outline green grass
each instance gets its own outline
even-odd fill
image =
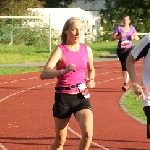
[[[138,118],[137,120],[144,124],[146,124],[146,117],[143,110],[142,103],[141,99],[135,100],[133,95],[133,91],[132,89],[126,94],[125,94],[121,102],[121,103],[123,106],[124,108],[125,106],[125,111],[130,115],[135,117]]]
[[[48,49],[40,47],[27,46],[21,45],[12,45],[14,46],[4,45],[0,44],[0,64],[9,64],[20,63],[37,62],[47,61],[48,57],[49,57],[50,53],[48,50]]]
[[[9,64],[20,63],[37,62],[46,62],[50,54],[48,48],[44,47],[37,47],[21,45],[14,45],[10,46],[8,45],[0,44],[0,64]],[[111,53],[115,53],[116,51],[116,49],[117,41],[107,41],[109,42],[104,42],[98,43],[86,44],[92,48],[94,56],[94,58],[98,58],[101,54],[107,53],[107,54]],[[55,46],[53,44],[52,46],[52,50],[54,50]],[[137,42],[138,41],[135,41],[135,45]]]
[[[29,72],[36,72],[41,70],[41,68],[35,67],[0,67],[0,76],[4,75],[19,74]]]
[[[115,54],[116,52],[117,41],[109,41],[105,42],[98,43],[86,44],[91,47],[93,51],[94,57],[96,58],[104,54]],[[138,42],[139,41],[134,41],[135,46]]]
[[[0,60],[0,64],[17,64],[22,63],[37,62],[46,62],[48,60],[49,54],[47,53],[48,54],[42,53],[44,54],[40,53],[42,54],[34,54],[30,55],[22,54],[0,54],[1,55],[0,58],[1,56]]]
[[[117,41],[107,41],[109,42],[105,42],[90,44],[86,44],[89,46],[93,49],[94,53],[96,51],[97,52],[104,53],[102,52],[106,53],[104,52],[109,53],[115,53],[116,49]]]

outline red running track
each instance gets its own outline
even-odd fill
[[[39,72],[34,72],[32,73],[28,73],[16,75],[0,76],[0,150],[50,150],[51,144],[53,143],[55,134],[54,129],[54,124],[52,116],[52,107],[54,99],[54,88],[56,79],[43,81],[39,79]],[[91,89],[91,103],[93,108],[94,118],[94,134],[93,141],[91,145],[90,150],[94,150],[98,149],[105,150],[150,150],[150,141],[146,137],[146,126],[135,120],[124,112],[119,103],[120,98],[123,93],[121,89],[123,82],[120,65],[118,61],[112,61],[110,62],[95,62],[96,74],[96,87],[93,89]],[[64,150],[77,150],[77,146],[79,141],[81,132],[78,125],[73,116],[72,117],[69,125],[68,132],[68,136],[67,141],[64,147]],[[141,67],[142,63],[138,61],[137,66],[137,72],[141,73]]]

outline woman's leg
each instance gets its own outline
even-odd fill
[[[124,83],[128,84],[129,80],[129,75],[127,71],[122,71],[123,76],[124,80]]]
[[[122,74],[124,82],[124,84],[122,88],[125,92],[129,87],[128,85],[129,81],[129,75],[127,71],[126,64],[126,60],[130,52],[130,50],[129,50],[125,52],[122,51],[124,50],[118,49],[117,50],[117,54],[120,61],[122,70]]]
[[[55,125],[55,130],[56,134],[55,141],[52,146],[51,150],[63,150],[63,146],[66,141],[67,133],[67,128],[69,121],[70,118],[62,119],[61,119],[54,117]]]
[[[126,60],[129,55],[130,54],[132,49],[133,49],[133,47],[131,48],[125,52],[124,57],[123,64],[122,65],[122,69],[123,71],[122,72],[124,80],[124,84],[123,89],[124,90],[126,91],[129,87],[128,82],[129,84],[129,76],[126,65]]]
[[[82,132],[82,138],[80,140],[79,146],[79,150],[88,150],[90,146],[91,140],[92,142],[93,132],[93,114],[91,110],[89,109],[83,109],[81,110],[76,112],[75,117],[80,126],[80,128]]]
[[[145,113],[145,115],[147,118],[147,138],[150,139],[150,106],[145,106],[143,109]]]

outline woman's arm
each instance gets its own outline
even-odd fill
[[[53,68],[57,65],[56,64],[61,58],[62,57],[61,50],[58,46],[52,53],[50,56],[50,57],[47,62],[46,65],[45,65],[43,70],[40,75],[40,79],[43,79],[41,80],[46,79],[52,79],[58,76],[60,76],[63,72],[61,70],[57,70]]]
[[[135,63],[136,61],[132,55],[130,54],[127,59],[126,62],[128,72],[131,80],[132,84],[138,83],[137,75],[136,74]]]
[[[95,80],[94,82],[95,76],[95,70],[93,62],[93,53],[91,48],[87,46],[88,54],[88,62],[87,66],[88,72],[88,81],[89,79],[88,83],[88,87],[91,88],[95,87]]]
[[[121,38],[121,33],[119,36],[117,32],[113,32],[113,33],[110,39],[111,40],[113,41],[118,40]]]
[[[65,68],[64,67],[63,60],[61,63],[62,54],[61,50],[58,46],[52,53],[50,56],[50,57],[47,62],[41,74],[40,75],[40,79],[44,80],[45,79],[52,79],[61,75],[63,75],[71,71],[75,71],[76,67],[75,65],[71,63]],[[62,68],[63,69],[59,70],[54,69],[54,68],[58,62],[59,62]]]
[[[131,40],[139,40],[139,35],[138,37],[137,32],[134,26],[131,26],[133,30],[133,34],[131,36]]]
[[[136,30],[133,34],[132,36],[131,34],[131,40],[139,40],[139,35],[138,37]]]
[[[141,98],[145,99],[144,91],[142,90],[145,90],[145,87],[143,87],[139,84],[136,73],[135,63],[136,61],[132,55],[131,53],[126,60],[127,69],[132,83],[134,91],[134,94],[138,96],[139,97],[143,97]]]

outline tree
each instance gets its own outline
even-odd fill
[[[0,15],[13,15],[11,16],[18,15],[23,15],[27,12],[27,8],[39,8],[43,7],[48,8],[65,8],[69,7],[70,4],[77,1],[78,0],[1,0],[0,5]],[[91,1],[89,2],[93,2],[96,0],[85,0],[85,2]]]
[[[115,27],[120,24],[122,19],[124,15],[129,15],[132,21],[131,23],[135,26],[138,32],[143,32],[145,33],[150,32],[150,27],[149,29],[150,21],[150,0],[131,0],[105,0],[105,8],[106,8],[104,12],[103,11],[103,15],[107,23],[107,24],[104,25],[105,30],[110,33],[110,31],[113,31],[114,27]]]
[[[42,4],[43,3],[38,0],[23,0],[25,1],[19,0],[1,0],[0,7],[0,15],[13,15],[11,16],[20,15],[25,15],[27,11],[27,8],[32,8],[43,7]]]
[[[70,3],[71,5],[72,3],[78,1],[76,0],[39,0],[41,1],[45,4],[43,6],[46,8],[65,8],[69,7]],[[97,0],[85,0],[85,4],[87,2],[93,2]]]
[[[71,3],[75,1],[76,0],[39,0],[41,1],[45,4],[42,5],[46,8],[67,8]]]

